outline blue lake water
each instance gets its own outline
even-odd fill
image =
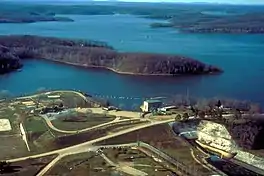
[[[226,34],[185,34],[169,28],[163,29],[150,29],[149,24],[156,20],[140,18],[130,15],[85,16],[79,15],[66,15],[76,21],[74,22],[43,22],[28,24],[0,24],[0,35],[15,34],[28,34],[69,38],[89,39],[105,41],[120,51],[134,51],[179,54],[191,57],[220,67],[225,71],[222,75],[206,76],[184,77],[139,77],[119,75],[108,71],[103,71],[83,69],[54,63],[45,61],[35,60],[25,61],[23,71],[0,76],[0,89],[8,90],[12,93],[18,95],[25,93],[31,93],[35,91],[40,87],[52,89],[78,89],[96,94],[117,96],[140,97],[179,94],[185,93],[188,87],[190,95],[204,97],[227,97],[255,101],[264,105],[264,65],[264,35]],[[115,100],[125,104],[133,101],[129,99],[130,100]],[[139,104],[139,100],[134,102]]]

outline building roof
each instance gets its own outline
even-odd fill
[[[178,107],[175,106],[168,106],[164,107],[161,108],[165,109],[173,109]]]
[[[148,99],[150,100],[145,100],[145,102],[150,103],[161,103],[161,100],[153,99]]]

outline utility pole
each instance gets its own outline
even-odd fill
[[[139,135],[138,130],[137,133],[137,145],[140,146]]]
[[[189,92],[189,88],[188,86],[186,92],[187,104],[190,105]]]
[[[88,176],[91,176],[91,166],[89,162],[88,165]]]

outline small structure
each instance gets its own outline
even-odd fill
[[[0,119],[0,132],[3,131],[10,131],[12,129],[9,119]]]
[[[153,99],[149,99],[151,100],[146,100],[143,102],[143,106],[141,106],[141,110],[144,112],[150,112],[157,111],[159,107],[160,108],[162,106],[162,102],[159,100]]]
[[[54,97],[54,99],[62,97],[59,95],[48,95],[48,98],[53,99]]]
[[[22,104],[28,106],[34,106],[36,104],[32,101],[23,101]]]
[[[175,106],[169,106],[165,107],[159,108],[160,111],[165,112],[166,112],[173,109],[177,109],[177,107]]]
[[[45,107],[41,109],[40,114],[55,113],[57,113],[62,111],[65,109],[63,107],[55,106],[53,107]]]

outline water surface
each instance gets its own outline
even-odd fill
[[[156,20],[140,18],[130,15],[110,15],[98,16],[66,15],[76,21],[74,22],[43,22],[27,24],[0,24],[0,35],[13,34],[25,34],[60,37],[98,40],[107,42],[122,52],[151,52],[177,54],[195,58],[207,63],[219,66],[225,71],[222,75],[208,76],[182,77],[139,77],[119,75],[108,71],[104,71],[81,69],[75,67],[56,64],[50,62],[33,60],[24,62],[25,66],[22,72],[16,72],[8,75],[0,76],[0,89],[10,90],[13,94],[29,93],[34,92],[37,88],[42,87],[54,89],[78,89],[93,93],[106,95],[136,97],[154,96],[186,93],[187,87],[191,95],[205,97],[228,97],[259,102],[264,106],[264,81],[263,77],[264,73],[264,35],[228,34],[192,34],[180,33],[174,29],[152,29],[148,25]],[[119,100],[123,103],[132,102],[132,100]]]

